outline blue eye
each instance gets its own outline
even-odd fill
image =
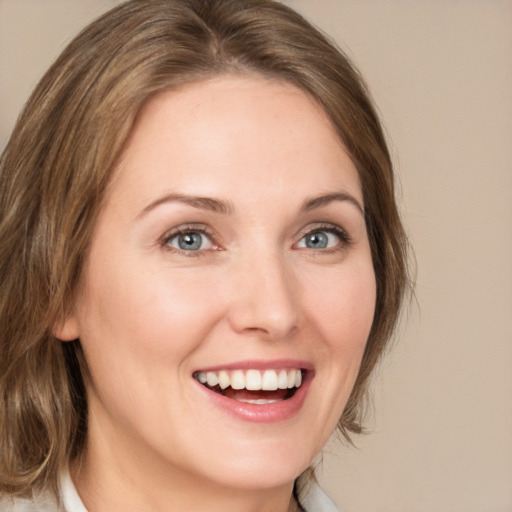
[[[211,240],[206,233],[198,231],[190,231],[186,232],[178,233],[168,238],[167,243],[168,246],[184,251],[197,251],[210,249],[213,245]]]
[[[317,249],[321,250],[334,248],[340,244],[341,238],[338,234],[332,231],[324,230],[316,230],[308,233],[298,242],[297,247],[300,248]]]

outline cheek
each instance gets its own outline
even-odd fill
[[[119,366],[129,364],[136,365],[139,360],[153,360],[156,364],[185,355],[196,348],[218,317],[218,306],[214,300],[215,294],[208,291],[215,285],[210,283],[207,291],[201,275],[189,271],[177,272],[161,269],[149,271],[135,260],[118,261],[114,264],[94,264],[98,261],[105,261],[100,255],[89,263],[87,286],[82,295],[80,326],[81,339],[85,350],[91,352],[101,351],[101,360],[111,359],[111,363]]]
[[[213,298],[215,294],[206,293],[202,287],[195,286],[195,278],[176,279],[176,273],[148,271],[132,262],[123,263],[118,260],[117,265],[106,267],[94,266],[95,272],[89,272],[88,288],[84,292],[81,311],[81,340],[91,379],[87,384],[92,408],[101,404],[101,410],[123,421],[131,417],[129,423],[137,424],[137,417],[133,415],[133,409],[142,411],[152,425],[170,424],[166,414],[172,414],[173,408],[168,390],[173,389],[173,401],[179,397],[185,400],[183,382],[190,378],[190,361],[206,337],[217,317],[217,307]],[[139,429],[151,428],[140,424]]]
[[[317,440],[313,452],[319,451],[334,430],[344,410],[356,380],[373,320],[376,295],[376,286],[372,264],[362,260],[364,264],[347,266],[324,273],[318,272],[308,280],[309,295],[309,325],[314,326],[314,330],[308,338],[318,340],[314,348],[317,359],[317,372],[315,378],[317,385],[314,389],[316,409],[310,413],[310,418],[314,418],[312,429],[322,433]]]
[[[329,406],[323,421],[333,430],[345,407],[356,380],[373,321],[376,297],[376,284],[372,265],[369,261],[365,264],[345,267],[337,274],[323,280],[318,279],[315,287],[317,299],[310,309],[315,319],[314,324],[319,331],[324,342],[315,347],[323,362],[322,366],[327,370],[321,375],[322,398]]]
[[[345,267],[336,275],[332,274],[316,280],[314,286],[315,293],[309,310],[315,317],[315,324],[321,331],[330,351],[342,352],[344,357],[348,356],[361,357],[372,325],[375,310],[376,292],[376,286],[373,268],[370,264],[353,267]]]

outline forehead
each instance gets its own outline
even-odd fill
[[[113,192],[115,194],[126,188],[135,188],[137,193],[143,195],[147,185],[147,194],[178,192],[206,195],[249,193],[251,185],[255,194],[258,185],[264,182],[263,192],[277,200],[282,193],[300,192],[301,186],[321,192],[333,189],[343,189],[362,200],[357,172],[325,112],[311,97],[296,87],[286,82],[258,77],[222,76],[187,85],[179,89],[163,92],[150,100],[142,110],[132,131],[121,159]]]

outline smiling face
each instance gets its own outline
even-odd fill
[[[188,492],[201,482],[202,488],[265,489],[288,487],[318,453],[334,429],[353,387],[373,318],[375,299],[375,282],[364,218],[362,193],[356,171],[322,110],[307,95],[290,85],[277,81],[225,76],[160,94],[146,105],[133,130],[99,216],[84,267],[73,315],[66,320],[59,334],[62,339],[80,338],[90,373],[86,383],[89,407],[88,442],[85,457],[85,475],[90,467],[107,478],[107,470],[124,476],[125,481],[149,482],[155,487],[159,481]]]

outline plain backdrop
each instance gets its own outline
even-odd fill
[[[333,442],[327,447],[320,481],[344,512],[512,512],[512,43],[512,1],[500,0],[287,0],[317,25],[330,34],[359,66],[374,95],[387,130],[401,184],[399,195],[417,260],[417,304],[412,306],[392,352],[384,361],[374,381],[374,411],[369,420],[371,435],[356,438],[356,449]],[[19,110],[40,76],[74,34],[94,17],[116,4],[115,0],[0,0],[0,148],[4,146]]]

